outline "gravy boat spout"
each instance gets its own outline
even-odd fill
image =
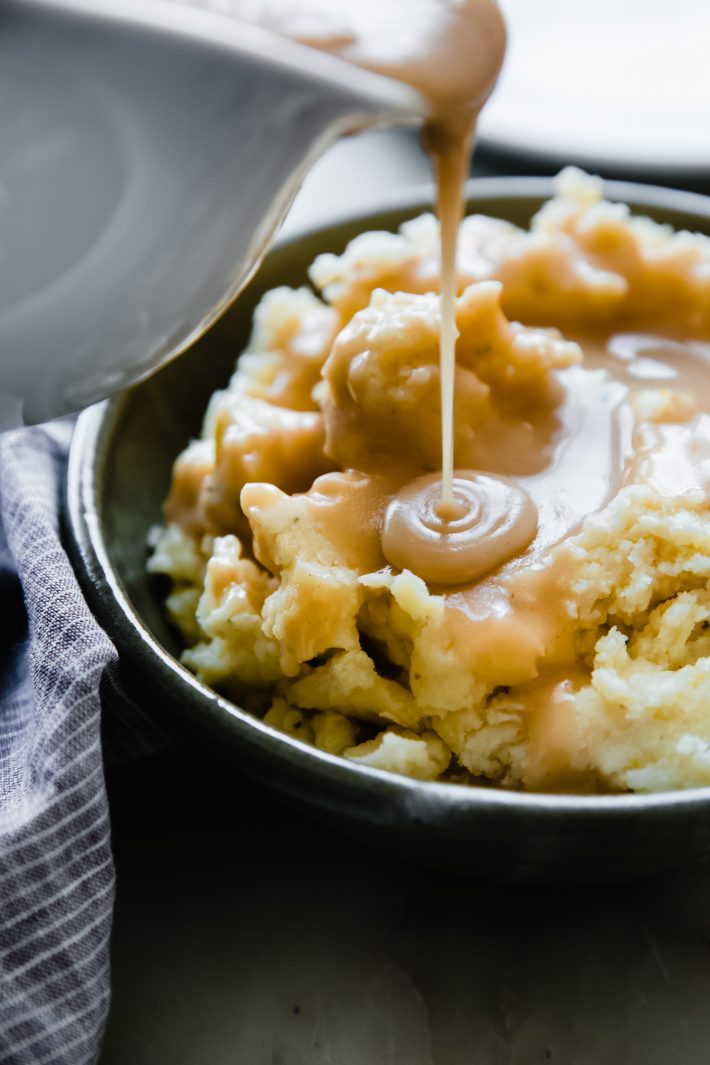
[[[36,422],[74,411],[142,379],[191,344],[239,293],[268,249],[309,167],[337,137],[360,129],[422,117],[425,103],[414,90],[263,30],[222,15],[163,0],[6,0],[0,11],[0,426]]]

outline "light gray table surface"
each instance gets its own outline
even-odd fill
[[[114,998],[101,1065],[537,1065],[705,1065],[710,1059],[710,871],[635,886],[583,889],[489,885],[391,859],[312,822],[190,745],[122,770],[112,782],[118,894],[113,942]]]
[[[531,1065],[706,1065],[710,1060],[710,872],[633,886],[585,890],[490,886],[395,861],[308,821],[191,744],[122,770],[111,781],[118,891],[113,944],[113,1002],[101,1065]],[[429,173],[412,137],[378,134],[337,146],[308,181],[288,224],[293,230],[372,203],[381,194],[426,182]]]

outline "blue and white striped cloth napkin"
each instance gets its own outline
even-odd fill
[[[102,753],[100,684],[113,690],[112,707],[120,702],[116,652],[86,606],[61,540],[60,517],[70,425],[61,424],[0,435],[0,839],[0,1064],[10,1065],[83,1065],[96,1060],[109,1002],[109,941],[114,893],[114,876]],[[122,722],[123,731],[135,732],[143,750],[154,744],[138,710],[135,722],[129,717]]]

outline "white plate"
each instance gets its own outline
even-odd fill
[[[575,161],[593,166],[671,172],[710,172],[710,1],[702,0],[584,0],[500,0],[509,26],[509,50],[500,82],[480,121],[481,141],[492,147],[566,162]]]

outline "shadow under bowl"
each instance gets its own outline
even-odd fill
[[[169,487],[172,463],[189,439],[198,435],[206,404],[213,391],[226,383],[250,332],[253,309],[264,291],[279,284],[296,285],[307,283],[306,269],[320,251],[340,252],[359,231],[396,228],[406,219],[431,208],[431,199],[424,194],[283,242],[270,253],[255,278],[217,325],[185,354],[138,387],[84,413],[79,420],[71,451],[68,483],[68,535],[76,569],[90,605],[115,644],[146,702],[179,716],[243,771],[266,783],[293,802],[372,844],[419,861],[502,881],[611,882],[692,867],[710,861],[710,788],[651,795],[574,796],[516,793],[490,788],[415,781],[336,758],[289,738],[201,684],[178,662],[179,641],[165,618],[161,585],[146,572],[148,530],[162,520],[161,506]],[[605,194],[674,227],[710,233],[710,200],[697,195],[639,185],[608,182]],[[475,181],[468,209],[525,224],[553,190],[548,179],[494,178]]]

